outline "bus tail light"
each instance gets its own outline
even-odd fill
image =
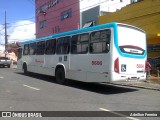
[[[117,58],[114,62],[114,71],[117,73],[119,73],[119,58]]]

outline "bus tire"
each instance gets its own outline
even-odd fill
[[[26,76],[28,74],[27,67],[27,66],[24,62],[23,67],[23,71]]]
[[[65,84],[66,81],[65,76],[65,72],[63,67],[58,67],[56,70],[55,76],[56,78],[56,82],[59,84]]]

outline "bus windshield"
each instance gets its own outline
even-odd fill
[[[118,44],[119,48],[122,53],[130,54],[139,55],[144,55],[146,48],[146,42],[145,33],[139,29],[138,29],[134,27],[129,26],[119,25],[118,30]]]

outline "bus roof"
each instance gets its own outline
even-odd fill
[[[101,29],[114,27],[114,28],[118,26],[119,25],[121,25],[133,27],[140,30],[140,31],[144,31],[136,27],[126,24],[114,22],[110,22],[112,23],[108,23],[95,26],[91,27],[83,28],[78,30],[74,30],[66,32],[62,32],[62,33],[55,34],[48,36],[43,37],[34,39],[21,42],[20,41],[20,45],[26,44],[34,42],[37,42],[50,39],[58,38],[63,36],[63,37],[76,34],[81,33],[85,33],[86,31],[90,31],[97,30]]]

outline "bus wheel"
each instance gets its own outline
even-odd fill
[[[65,79],[65,73],[63,68],[62,67],[58,67],[60,68],[57,68],[55,76],[56,78],[56,82],[59,84],[65,84],[66,80]]]
[[[27,65],[25,63],[23,66],[23,70],[24,74],[27,74],[28,73],[27,69]]]

